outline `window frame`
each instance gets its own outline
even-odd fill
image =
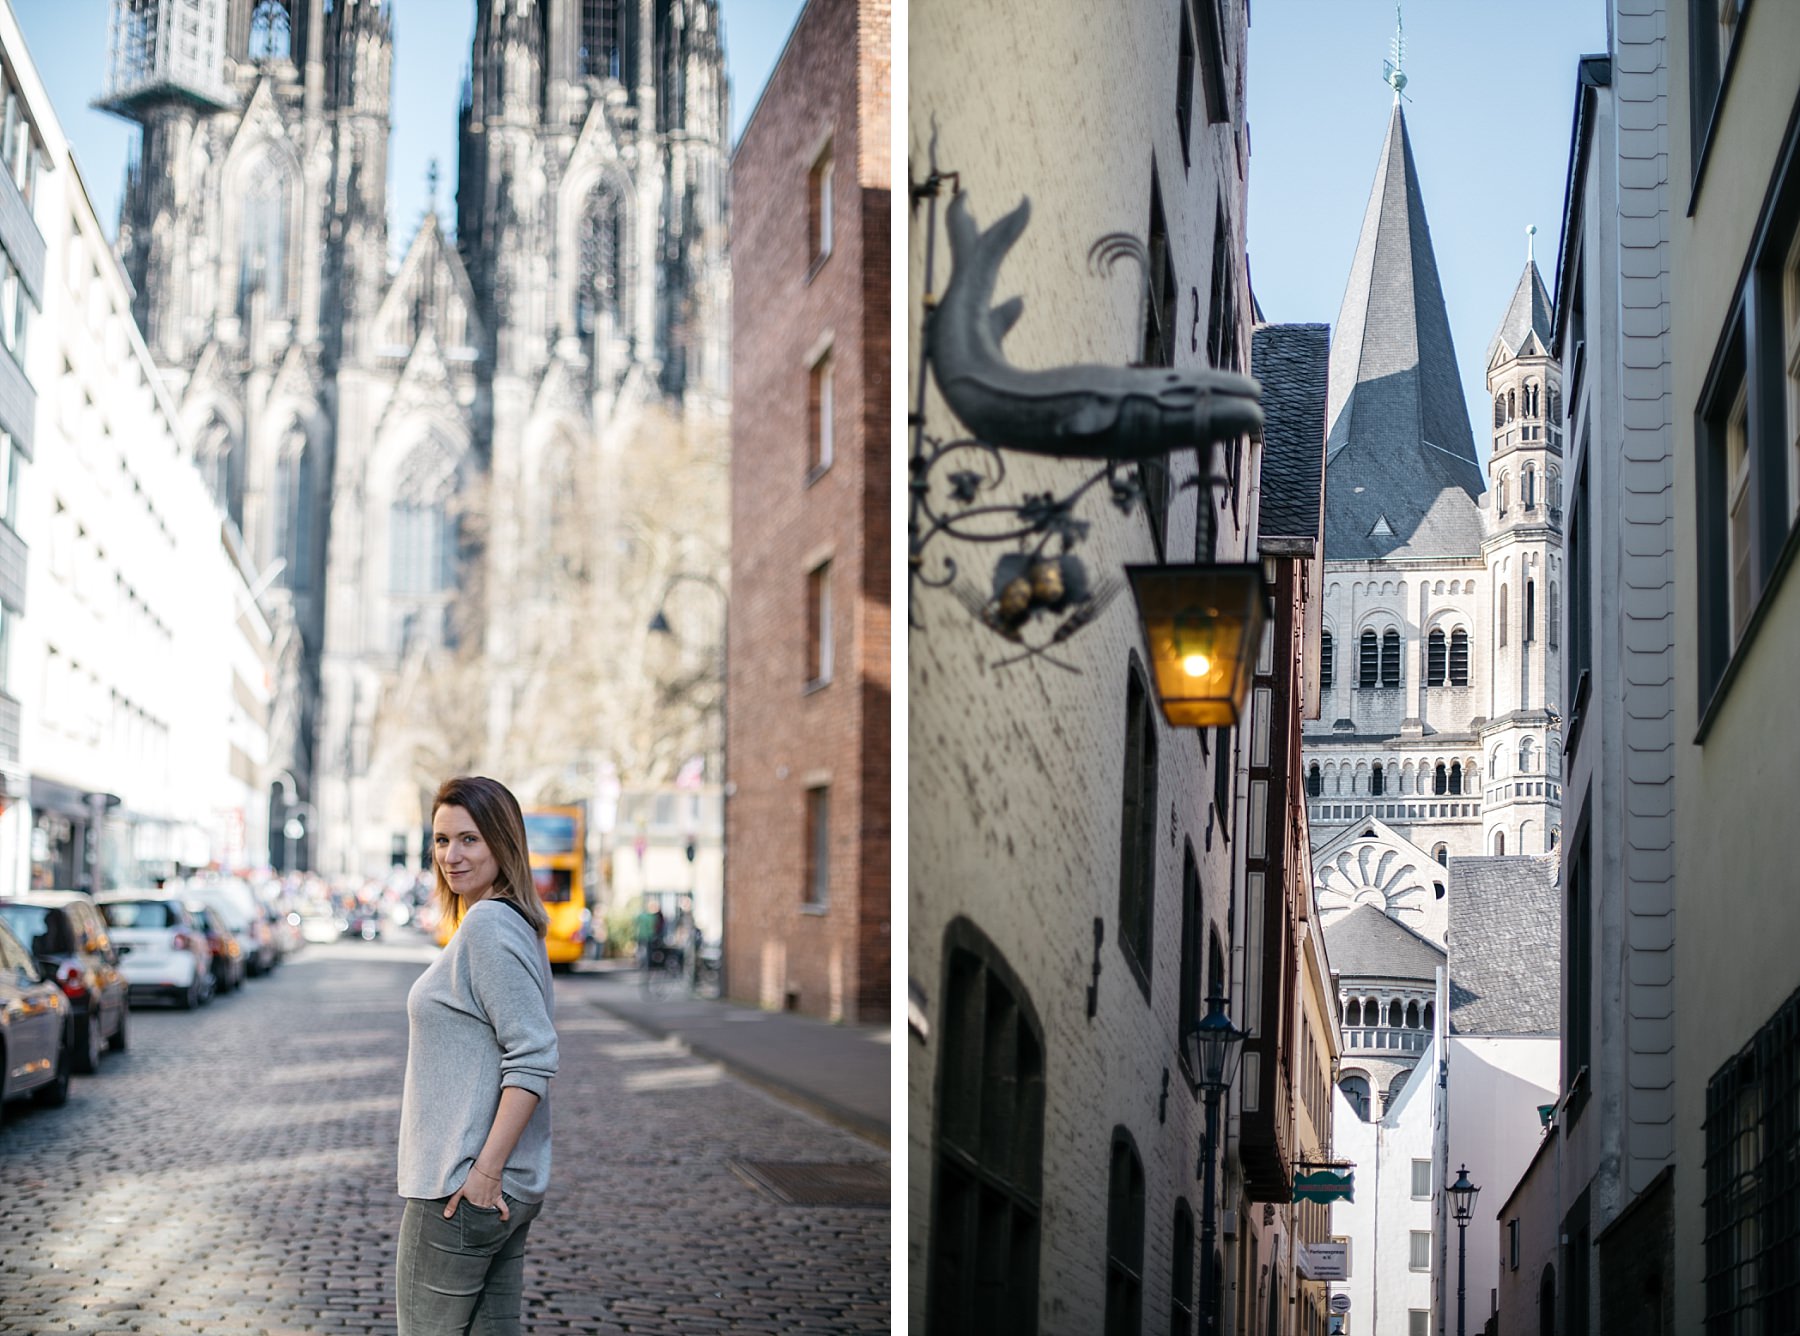
[[[1158,727],[1149,678],[1134,651],[1128,660],[1125,743],[1121,804],[1119,897],[1117,907],[1119,948],[1145,1000],[1149,1002],[1154,950],[1154,914],[1156,899],[1156,840],[1158,801]]]
[[[835,165],[833,140],[828,140],[815,156],[807,174],[808,203],[807,208],[809,265],[808,282],[833,254],[835,225],[834,190]]]
[[[1107,1208],[1105,1311],[1105,1336],[1140,1336],[1143,1311],[1146,1180],[1142,1159],[1130,1131],[1121,1124],[1112,1129]]]
[[[1432,1236],[1431,1231],[1411,1230],[1409,1234],[1409,1255],[1408,1270],[1414,1273],[1429,1273],[1431,1269],[1430,1246]],[[1415,1260],[1420,1250],[1420,1240],[1424,1241],[1425,1262],[1421,1263]]]
[[[828,346],[814,361],[808,370],[808,466],[805,477],[805,485],[810,485],[832,468],[835,457],[835,366],[832,349]]]
[[[807,674],[803,690],[809,693],[827,686],[833,680],[834,660],[832,577],[833,559],[827,558],[813,566],[806,574]]]
[[[803,851],[802,910],[809,913],[822,914],[830,907],[830,783],[806,785],[803,801]]]

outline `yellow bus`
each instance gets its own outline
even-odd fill
[[[535,887],[550,916],[545,948],[553,969],[564,970],[582,957],[589,931],[591,916],[587,901],[584,868],[585,827],[583,810],[577,806],[539,808],[524,812],[530,863]]]

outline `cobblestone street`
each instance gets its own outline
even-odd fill
[[[433,950],[407,935],[396,942],[316,945],[197,1014],[146,1008],[132,1012],[130,1053],[107,1055],[97,1076],[77,1078],[64,1109],[8,1105],[0,1143],[0,1333],[125,1332],[226,1336],[393,1332],[393,1247],[402,1205],[394,1190],[394,1161],[406,1035],[404,996]],[[540,1333],[852,1333],[889,1331],[889,1213],[882,1207],[784,1205],[732,1163],[876,1164],[886,1177],[888,1154],[596,1009],[588,997],[601,981],[577,974],[556,981],[562,1069],[553,1087],[557,1178],[528,1246],[525,1331]]]

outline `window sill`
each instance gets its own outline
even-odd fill
[[[833,463],[829,460],[823,463],[812,466],[807,471],[804,478],[803,489],[810,488],[830,472]]]
[[[800,913],[807,916],[822,917],[829,913],[829,903],[805,903],[800,906]]]
[[[804,686],[802,691],[803,697],[815,694],[830,686],[833,679],[829,677],[810,680]]]

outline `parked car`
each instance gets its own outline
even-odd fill
[[[0,903],[0,917],[62,990],[71,1005],[74,1018],[74,1067],[81,1074],[96,1072],[103,1048],[124,1052],[128,1043],[128,985],[105,923],[91,899],[81,892],[43,891]]]
[[[240,988],[247,976],[243,952],[239,941],[218,913],[199,902],[190,902],[185,907],[207,939],[210,952],[215,994],[222,995]]]
[[[0,1118],[6,1101],[31,1094],[49,1106],[66,1102],[73,1060],[73,1022],[71,1006],[60,988],[41,970],[27,948],[4,923],[0,923]]]
[[[97,905],[122,956],[121,967],[129,982],[131,1002],[155,998],[171,999],[181,1009],[191,1009],[211,1000],[214,988],[210,951],[204,933],[194,922],[180,898],[159,890],[110,893],[98,899]]]
[[[239,942],[248,977],[257,977],[272,969],[278,961],[273,932],[262,907],[245,883],[228,879],[194,879],[186,884],[185,899],[202,903],[218,912]]]

